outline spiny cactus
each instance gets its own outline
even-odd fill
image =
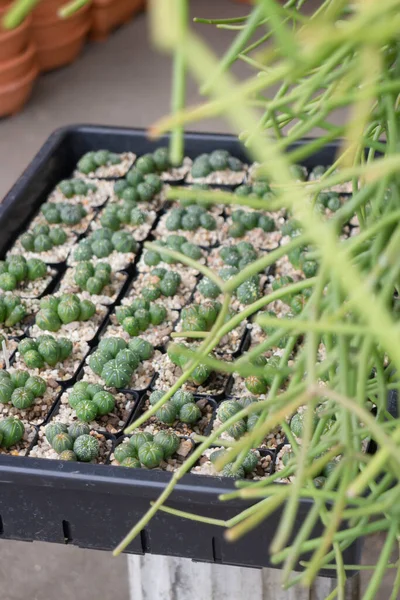
[[[60,297],[51,296],[42,299],[40,303],[40,309],[36,316],[36,324],[41,329],[56,332],[60,329],[63,324],[67,324],[76,321],[88,321],[96,312],[96,306],[88,300],[80,300],[79,297],[73,294],[65,294]],[[66,348],[68,343],[64,342]]]
[[[24,431],[25,431],[23,423],[19,419],[15,417],[9,417],[0,421],[0,434],[1,438],[0,445],[5,448],[9,448],[13,446],[23,439]]]
[[[54,366],[59,362],[66,360],[71,355],[73,348],[73,344],[69,339],[65,338],[56,339],[50,335],[40,336],[37,340],[27,339],[21,341],[17,347],[26,365],[30,368],[41,368],[46,364],[50,366]]]
[[[90,435],[85,434],[80,436],[74,441],[73,445],[73,449],[79,461],[86,462],[90,462],[98,457],[99,453],[99,442],[95,437]]]

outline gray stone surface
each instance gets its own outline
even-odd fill
[[[22,600],[26,598],[32,600],[129,600],[129,592],[126,556],[114,559],[109,553],[85,550],[71,546],[66,546],[36,542],[29,543],[1,540],[0,545],[0,564],[1,600]]]

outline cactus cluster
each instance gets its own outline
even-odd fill
[[[202,252],[199,246],[188,241],[185,236],[174,234],[172,234],[167,236],[166,240],[157,241],[158,246],[164,246],[170,249],[181,253],[194,260],[199,260],[202,256]],[[144,254],[144,261],[147,266],[157,266],[161,261],[169,264],[173,264],[177,262],[175,259],[162,252],[162,250],[158,251],[152,250],[147,250]]]
[[[20,370],[16,370],[11,373],[5,370],[0,370],[0,401],[3,405],[11,403],[14,407],[21,410],[25,410],[31,407],[34,403],[36,398],[43,397],[46,391],[46,384],[45,380],[38,376],[30,376],[29,371]]]
[[[68,396],[68,401],[71,407],[75,410],[77,418],[84,423],[88,423],[95,420],[99,417],[104,416],[114,411],[115,405],[115,397],[102,386],[97,384],[91,384],[87,382],[79,381],[72,388]]]
[[[228,233],[232,238],[239,238],[245,236],[247,232],[260,227],[266,234],[275,230],[275,222],[271,217],[255,211],[246,211],[239,209],[232,212],[232,224],[229,228]]]
[[[167,316],[167,310],[162,304],[152,303],[143,297],[136,297],[130,305],[123,305],[116,308],[115,313],[117,321],[128,334],[132,336],[137,336],[151,325],[158,326],[166,320]]]
[[[47,202],[41,206],[41,212],[46,221],[50,224],[62,224],[68,226],[73,226],[78,224],[87,214],[86,210],[81,203],[72,204],[68,203],[59,203]],[[81,182],[84,187],[86,185],[82,182]]]
[[[88,152],[81,157],[77,164],[77,170],[84,174],[87,175],[96,171],[99,167],[115,165],[120,163],[121,159],[119,155],[108,150],[99,150],[97,151],[92,151]]]
[[[200,408],[196,404],[195,398],[192,393],[182,390],[180,390],[174,394],[171,399],[163,404],[156,413],[156,418],[161,422],[167,425],[171,425],[176,421],[178,421],[192,425],[196,423],[201,419],[202,415]],[[149,400],[150,404],[154,405],[163,397],[167,390],[156,390],[150,395]]]
[[[242,241],[234,245],[222,246],[219,250],[219,255],[226,266],[232,266],[240,270],[258,258],[258,252],[250,242]]]
[[[23,423],[16,417],[8,417],[0,421],[0,447],[7,448],[7,449],[15,445],[22,440],[25,431]]]
[[[172,363],[184,369],[185,365],[191,360],[183,355],[181,351],[190,350],[196,352],[197,350],[196,346],[188,345],[181,343],[176,343],[169,347],[167,351],[168,356]],[[202,385],[210,377],[212,370],[210,367],[204,364],[199,364],[190,375],[188,380],[198,385]]]
[[[100,222],[102,226],[110,229],[115,232],[119,230],[124,224],[138,227],[146,223],[148,216],[148,212],[144,211],[136,206],[136,203],[130,203],[125,201],[121,205],[117,204],[109,204],[104,210],[100,218]]]
[[[239,399],[223,401],[220,405],[217,412],[217,417],[221,422],[225,422],[237,413],[250,404],[256,403],[257,399],[251,396],[247,396]],[[259,416],[257,413],[253,413],[249,416],[238,420],[234,423],[226,430],[229,435],[235,439],[239,439],[241,437],[247,432],[252,430],[256,426]]]
[[[83,181],[82,179],[73,179],[62,180],[59,184],[58,187],[62,194],[68,199],[69,199],[75,196],[86,196],[89,192],[93,192],[97,191],[97,187],[95,184]]]
[[[217,228],[216,218],[202,206],[196,204],[192,204],[187,207],[179,207],[171,209],[168,214],[165,224],[166,228],[170,231],[184,230],[189,231],[195,231],[200,228],[212,231]]]
[[[135,165],[128,173],[125,179],[121,179],[115,182],[114,187],[115,195],[123,201],[122,207],[129,208],[136,208],[137,203],[144,202],[150,202],[161,192],[162,186],[162,181],[155,173],[142,173]]]
[[[150,432],[139,432],[131,436],[129,441],[121,443],[115,448],[114,455],[116,461],[122,466],[137,468],[145,467],[150,469],[159,467],[161,463],[171,457],[178,450],[180,443],[180,439],[175,433],[171,432],[162,431],[153,436]]]
[[[116,388],[128,388],[132,375],[142,361],[150,359],[154,351],[153,345],[137,336],[127,343],[124,339],[117,337],[109,337],[101,340],[95,352],[91,354],[88,360],[88,364],[92,371],[103,379],[107,387]]]
[[[54,422],[46,426],[45,433],[47,440],[51,446],[59,456],[60,460],[87,462],[91,462],[99,456],[99,443],[96,437],[90,435],[90,428],[85,424],[73,424],[69,426],[62,423]]]
[[[142,174],[159,173],[167,171],[174,166],[181,166],[179,165],[172,165],[169,158],[169,151],[167,147],[161,147],[156,149],[153,153],[149,153],[145,154],[138,158],[135,164],[135,168]]]
[[[258,458],[256,453],[251,449],[245,456],[239,467],[234,468],[234,463],[227,463],[223,468],[221,472],[221,476],[228,477],[238,479],[243,478],[247,475],[252,473],[256,467],[258,462]],[[218,463],[216,462],[225,456],[228,451],[222,450],[216,450],[210,454],[210,460],[214,466]]]
[[[264,367],[264,372],[263,376],[259,376],[254,375],[246,377],[245,382],[246,387],[249,392],[256,395],[265,394],[270,387],[276,374],[279,372],[280,357],[278,355],[274,355],[267,359],[262,354],[252,361],[253,364],[258,367]],[[286,336],[285,339],[279,340],[279,342],[283,348],[287,341]]]
[[[338,192],[332,191],[326,192],[319,192],[317,199],[316,208],[324,212],[327,208],[332,212],[336,212],[341,206],[340,197]]]
[[[230,155],[229,151],[217,149],[209,154],[202,154],[195,159],[192,166],[191,172],[192,178],[204,178],[214,171],[228,170],[238,172],[243,169],[243,165],[240,160]]]
[[[27,367],[41,369],[47,365],[52,366],[67,359],[71,354],[73,349],[73,345],[71,341],[64,337],[57,339],[50,335],[42,335],[35,340],[31,338],[26,338],[20,341],[18,345],[18,350]]]
[[[234,293],[239,301],[243,304],[247,305],[252,303],[259,299],[262,294],[260,288],[260,275],[257,274],[250,277],[243,282],[235,289]],[[203,277],[198,285],[198,290],[201,295],[209,299],[215,299],[222,293],[218,285],[207,277]],[[219,275],[225,282],[240,272],[238,267],[232,266],[226,266],[219,270]]]
[[[201,303],[194,303],[182,309],[181,314],[181,327],[182,331],[209,331],[214,324],[221,309],[221,303],[215,300],[209,300]]]
[[[33,281],[45,277],[47,273],[47,266],[42,260],[35,258],[31,258],[27,260],[21,255],[13,255],[3,261],[0,261],[0,289],[4,291],[13,291],[19,287],[23,287],[23,284],[29,281]]]
[[[63,324],[68,324],[75,321],[86,321],[93,317],[96,312],[96,307],[90,300],[81,300],[74,294],[64,294],[58,297],[50,295],[43,298],[40,302],[40,309],[36,316],[36,325],[41,329],[56,332],[61,328]]]
[[[126,231],[118,231],[114,232],[108,228],[101,228],[93,231],[90,235],[79,242],[73,256],[76,261],[90,261],[93,257],[100,258],[106,258],[115,251],[120,253],[137,252],[139,246],[130,233]]]
[[[112,272],[111,267],[108,263],[102,262],[95,264],[89,261],[83,261],[78,263],[74,270],[74,281],[79,288],[93,295],[101,294],[102,290],[111,283],[111,274]]]
[[[46,224],[41,225],[37,225],[30,231],[23,234],[20,239],[21,245],[26,251],[40,253],[48,251],[54,247],[63,245],[67,240],[67,235],[63,228],[59,227],[51,227]]]
[[[5,295],[0,295],[0,323],[7,327],[12,327],[23,321],[27,314],[27,310],[25,305],[18,296],[11,294],[7,294]]]
[[[171,297],[176,295],[182,279],[179,273],[174,271],[167,271],[165,268],[157,267],[151,271],[151,281],[146,287],[142,289],[142,294],[143,298],[149,301],[157,300],[160,296]]]
[[[274,196],[269,185],[266,181],[260,180],[250,184],[244,184],[237,187],[234,192],[237,196],[247,197],[251,196],[265,200],[269,200]]]

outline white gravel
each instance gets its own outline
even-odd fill
[[[217,471],[216,470],[214,465],[209,458],[214,451],[221,450],[225,450],[229,453],[229,448],[219,447],[213,447],[204,451],[196,466],[192,468],[190,472],[196,474],[218,477],[222,477],[222,473]],[[256,480],[263,479],[269,476],[270,472],[271,459],[271,455],[263,456],[257,450],[252,451],[258,456],[258,462],[254,470],[250,473],[246,475],[246,479],[251,479]]]
[[[194,178],[190,172],[187,174],[185,182],[191,184],[196,183],[212,185],[223,185],[232,186],[239,185],[245,181],[247,170],[247,165],[243,165],[242,171],[232,171],[228,169],[211,172],[207,177]]]
[[[102,258],[98,258],[94,256],[89,260],[95,265],[100,262],[107,262],[111,267],[113,271],[119,271],[124,270],[132,264],[135,260],[136,254],[132,252],[122,253],[114,250],[111,254],[106,257]],[[74,260],[74,253],[79,244],[75,244],[71,250],[70,256],[68,257],[67,264],[69,266],[76,266],[80,261]]]

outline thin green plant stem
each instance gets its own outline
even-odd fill
[[[186,65],[185,54],[183,50],[184,40],[186,32],[188,20],[188,4],[187,0],[177,0],[178,4],[177,10],[178,18],[177,26],[178,30],[179,42],[176,47],[174,55],[173,70],[171,108],[173,113],[177,113],[183,109],[185,105],[186,81]],[[173,165],[177,165],[181,164],[184,152],[183,125],[177,125],[171,133],[169,150],[170,154],[170,160]]]
[[[13,3],[2,19],[2,24],[5,29],[13,29],[22,23],[29,13],[33,10],[40,0],[19,0]]]
[[[76,13],[79,10],[88,4],[90,0],[72,0],[72,1],[64,5],[59,9],[58,14],[60,17],[64,19],[69,17]]]

